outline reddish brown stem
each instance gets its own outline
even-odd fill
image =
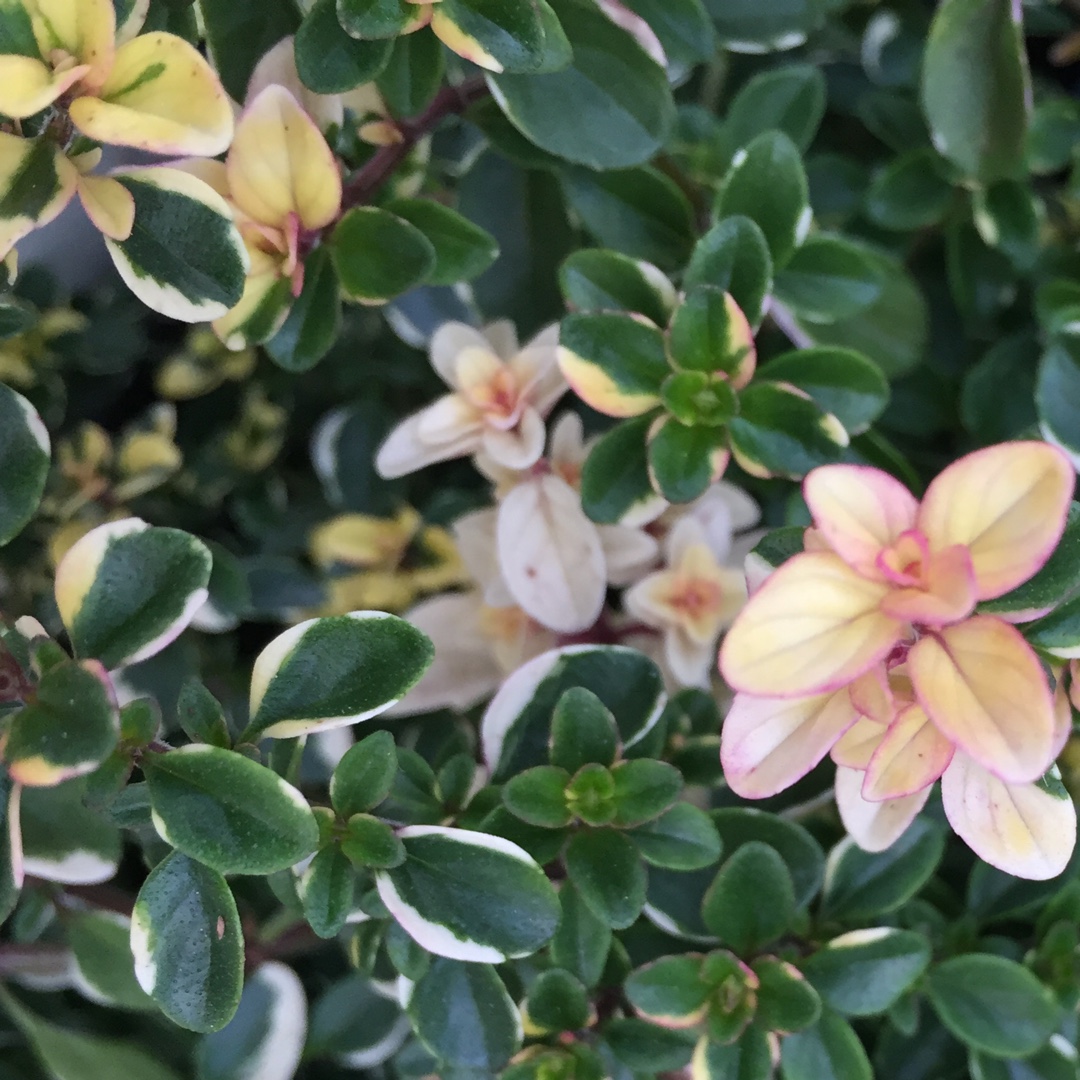
[[[361,167],[343,189],[342,212],[367,203],[389,179],[420,139],[429,134],[448,116],[462,114],[474,103],[490,93],[482,76],[468,78],[456,86],[445,86],[439,91],[425,110],[414,118],[397,120],[395,124],[401,136],[401,141],[380,148],[365,165]]]

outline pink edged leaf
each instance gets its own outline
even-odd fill
[[[1051,879],[1063,871],[1071,856],[1076,841],[1076,813],[1074,805],[1064,790],[1057,795],[1042,784],[1007,784],[983,768],[963,751],[958,750],[942,778],[942,797],[945,813],[954,830],[980,858],[1008,874],[1034,880]]]
[[[721,737],[721,760],[726,780],[733,791],[744,798],[764,798],[784,790],[814,768],[843,734],[858,718],[845,688],[836,692],[791,700],[737,694],[724,722]]]
[[[1014,627],[992,616],[977,616],[920,639],[909,652],[908,664],[918,700],[940,732],[987,768],[1011,784],[1034,781],[1045,772],[1053,758],[1055,722],[1052,695],[1038,658]]]
[[[1062,535],[1076,478],[1066,455],[1042,442],[1017,442],[988,447],[963,457],[943,471],[929,486],[919,513],[919,525],[936,551],[959,543],[969,547],[980,601],[998,597],[1026,581],[1046,562]]]
[[[804,482],[804,496],[817,528],[837,554],[858,571],[876,576],[875,562],[879,552],[894,542],[901,534],[914,526],[918,509],[917,499],[897,480],[879,469],[852,465],[831,465],[812,470]]]
[[[883,659],[902,636],[903,624],[879,611],[890,586],[858,576],[839,556],[825,551],[796,555],[776,570],[749,601],[727,634],[720,655],[721,673],[733,689],[760,696],[799,697],[845,686]]]
[[[953,756],[954,745],[941,734],[918,705],[911,705],[901,711],[888,729],[868,763],[862,793],[864,798],[872,802],[905,797],[923,789],[938,779]]]
[[[906,831],[927,801],[930,791],[930,786],[903,797],[881,801],[867,801],[862,794],[864,775],[861,771],[838,766],[835,781],[835,794],[837,807],[844,827],[857,845],[867,852],[880,852],[891,846]]]
[[[976,604],[976,583],[970,555],[967,549],[960,545],[930,555],[925,588],[902,588],[892,593],[883,601],[882,610],[895,617],[909,622],[935,626],[955,622],[971,613]]]

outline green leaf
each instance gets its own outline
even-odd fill
[[[358,207],[349,211],[339,220],[330,239],[330,250],[343,290],[348,297],[363,303],[383,303],[425,280],[437,267],[437,254],[431,242],[421,231],[404,219],[377,207]]]
[[[21,788],[6,774],[0,777],[0,924],[5,920],[18,902],[23,874],[23,856],[20,829],[20,798]]]
[[[922,64],[921,101],[934,138],[935,147],[971,177],[986,182],[1016,173],[1023,162],[1030,85],[1019,12],[1008,0],[945,0],[934,15]]]
[[[410,1025],[396,999],[387,996],[364,975],[353,973],[334,982],[319,998],[313,1007],[305,1054],[311,1058],[334,1057],[348,1068],[368,1069],[379,1065],[399,1049],[410,1031]]]
[[[880,853],[863,852],[848,837],[830,852],[823,903],[824,910],[830,918],[850,920],[870,919],[894,910],[918,893],[935,871],[944,851],[944,839],[940,829],[926,821],[916,820],[891,847]]]
[[[853,931],[835,938],[801,964],[802,969],[829,1006],[842,1014],[850,1016],[866,1016],[885,1012],[911,987],[928,966],[931,956],[930,942],[920,933],[887,927]]]
[[[19,783],[34,786],[50,786],[93,771],[114,751],[119,739],[119,717],[112,685],[103,667],[95,661],[78,662],[65,659],[45,671],[30,703],[15,715],[4,741],[4,756],[10,776]]]
[[[763,957],[754,961],[752,968],[759,980],[757,1012],[754,1020],[767,1029],[787,1033],[802,1031],[817,1021],[821,1015],[822,1004],[817,992],[800,971],[790,964],[772,957]]]
[[[346,33],[338,19],[335,0],[315,0],[296,33],[294,47],[296,66],[301,80],[308,89],[321,94],[343,93],[368,82],[380,74],[389,61],[393,44],[390,40],[360,40]]]
[[[225,879],[217,872],[175,851],[153,869],[139,891],[132,916],[131,945],[138,982],[172,1022],[190,1030],[205,1032],[219,1030],[233,1017],[240,999],[243,979],[244,944],[236,905]]]
[[[1075,144],[1080,137],[1080,111],[1075,100],[1058,96],[1051,96],[1038,101],[1031,116],[1027,134],[1026,163],[1030,172],[1041,175],[1058,172],[1069,164]]]
[[[639,510],[647,511],[657,502],[648,471],[646,434],[654,419],[651,414],[619,423],[598,440],[591,450],[582,470],[582,505],[587,515],[598,524],[613,524],[632,516]]]
[[[1026,183],[1007,179],[997,181],[988,187],[976,189],[973,196],[973,220],[984,242],[1005,254],[1020,271],[1030,271],[1039,257],[1041,227],[1043,218],[1042,206]]]
[[[156,1006],[137,983],[130,945],[130,920],[111,912],[97,910],[76,913],[66,921],[65,930],[78,973],[78,989],[91,1000],[114,1008],[156,1011]]]
[[[406,857],[403,845],[389,824],[370,815],[356,814],[349,819],[346,835],[342,842],[342,852],[358,866],[376,869],[389,869],[401,865]]]
[[[720,856],[722,845],[715,827],[706,813],[690,803],[678,802],[658,818],[634,830],[630,835],[645,861],[653,865],[674,870],[694,870],[713,865]]]
[[[656,490],[672,503],[688,503],[701,496],[726,465],[728,456],[726,431],[723,427],[694,426],[690,427],[671,417],[667,417],[652,433],[648,443],[648,464],[650,477]]]
[[[665,701],[662,678],[654,662],[639,652],[622,646],[569,646],[546,653],[519,668],[504,683],[485,711],[481,728],[484,757],[492,771],[492,779],[498,782],[530,766],[547,762],[552,714],[560,698],[570,687],[585,687],[595,694],[615,718],[624,749],[632,746],[646,735],[660,717]]]
[[[22,793],[19,810],[22,838],[23,868],[27,874],[50,881],[75,884],[99,883],[113,878],[121,857],[121,839],[119,830],[85,805],[83,801],[87,782],[85,778],[79,778],[48,788],[25,788]]]
[[[196,538],[177,529],[153,527],[136,518],[128,518],[94,528],[68,551],[57,570],[55,586],[56,602],[77,654],[99,660],[107,669],[137,663],[158,653],[182,631],[205,600],[213,561],[209,550]]]
[[[789,383],[808,393],[821,409],[835,416],[849,433],[857,434],[867,429],[883,412],[889,400],[889,386],[879,368],[871,361],[856,351],[848,349],[820,347],[788,352],[771,360],[757,370],[760,378]]]
[[[225,715],[219,702],[196,676],[189,676],[182,684],[177,702],[177,717],[183,730],[193,742],[228,748],[231,744],[231,737]]]
[[[145,755],[142,760],[152,802],[155,828],[167,843],[222,874],[269,874],[289,867],[314,852],[318,843],[318,830],[312,811],[301,793],[270,770],[241,754],[204,744],[192,744],[166,753]]]
[[[947,960],[931,969],[926,980],[926,991],[938,1016],[951,1033],[971,1047],[999,1057],[1025,1057],[1040,1048],[1055,1030],[1061,1011],[1052,992],[1024,967],[1002,957],[983,954],[969,954]]]
[[[802,44],[809,33],[820,24],[828,7],[819,0],[769,0],[768,4],[757,0],[704,0],[725,47],[735,52],[757,53],[790,49]]]
[[[980,607],[981,611],[1011,614],[1037,612],[1055,604],[1074,590],[1080,578],[1080,503],[1074,502],[1070,504],[1063,534],[1051,556],[1034,575],[1021,585],[1000,597],[984,602]]]
[[[245,1077],[282,1080],[293,1075],[298,1066],[303,1049],[307,1025],[307,1005],[303,986],[292,969],[277,961],[270,961],[259,966],[246,982],[236,1014],[226,1027],[203,1038],[196,1049],[197,1080],[241,1080]]]
[[[559,269],[560,288],[568,306],[572,311],[591,313],[607,310],[642,314],[658,325],[666,324],[675,296],[674,288],[658,269],[650,264],[630,258],[618,251],[586,249],[572,253]]]
[[[1080,360],[1080,337],[1061,335],[1051,343],[1040,361],[1035,398],[1041,428],[1044,434],[1068,452],[1075,463],[1080,457]]]
[[[1075,1057],[1072,1052],[1072,1047],[1051,1044],[1035,1054],[1020,1060],[1001,1059],[972,1051],[969,1060],[971,1080],[1074,1080],[1076,1073]]]
[[[996,343],[974,364],[965,372],[960,399],[960,413],[965,428],[982,443],[990,444],[1016,438],[1037,421],[1034,399],[1040,352],[1040,345],[1034,334],[1024,331],[1004,338]],[[1001,394],[1001,386],[1009,386],[1013,393]]]
[[[536,71],[545,66],[547,37],[540,5],[529,0],[443,0],[443,6],[435,13],[435,18],[450,25],[456,33],[455,52],[489,70],[518,74]]]
[[[668,176],[651,166],[630,169],[598,172],[582,168],[567,168],[560,175],[568,203],[581,219],[584,226],[599,242],[632,258],[645,259],[663,268],[677,268],[684,264],[692,247],[695,230],[692,209],[686,195]]]
[[[553,937],[559,918],[559,900],[543,872],[519,846],[500,838],[463,830],[432,826],[409,826],[398,832],[408,855],[402,866],[375,874],[379,895],[395,919],[416,942],[435,955],[472,962],[495,963],[532,954]]]
[[[754,344],[747,324],[733,297],[710,285],[700,285],[688,289],[672,316],[668,336],[669,353],[675,367],[684,371],[722,373],[735,381],[744,381],[752,371],[755,360]],[[698,407],[702,423],[717,423],[708,407]],[[728,403],[721,397],[720,403]]]
[[[571,687],[562,694],[557,703],[552,716],[550,746],[550,759],[552,764],[569,773],[576,773],[582,766],[593,763],[609,767],[615,762],[619,747],[619,736],[614,717],[595,694],[583,687]]]
[[[875,177],[866,194],[865,203],[867,217],[884,228],[901,231],[912,231],[934,225],[941,221],[953,198],[953,186],[943,172],[940,156],[932,149],[923,147],[909,152],[894,159]]]
[[[750,1026],[736,1043],[721,1045],[704,1038],[700,1041],[695,1051],[693,1063],[695,1080],[771,1080],[773,1073],[773,1064],[770,1044],[765,1033],[755,1026]]]
[[[398,37],[392,41],[392,49],[388,62],[376,78],[376,86],[390,113],[397,117],[412,117],[420,113],[433,97],[442,83],[445,67],[441,42],[433,34],[415,33]]]
[[[701,285],[710,285],[730,294],[735,300],[752,326],[757,327],[764,313],[765,300],[772,288],[772,259],[765,235],[756,222],[749,217],[736,214],[725,218],[713,226],[696,244],[684,277],[684,286],[688,290]]]
[[[709,61],[715,53],[715,33],[701,0],[622,0],[623,5],[641,17],[656,34],[667,57],[669,70],[681,71],[697,62]]]
[[[573,816],[568,804],[565,792],[571,776],[565,769],[552,766],[536,766],[510,778],[502,790],[503,803],[514,816],[537,827],[557,829],[570,824]]]
[[[737,154],[723,183],[715,205],[716,216],[721,219],[733,215],[745,215],[759,226],[768,244],[774,265],[779,268],[785,265],[805,236],[811,220],[807,179],[798,149],[788,136],[780,132],[765,132],[755,138]]]
[[[318,852],[305,870],[299,884],[299,892],[303,905],[304,916],[316,934],[323,939],[333,938],[342,930],[354,907],[355,895],[355,873],[352,864],[341,848],[332,844]]]
[[[547,1032],[572,1032],[589,1026],[590,1002],[585,986],[570,972],[555,968],[540,973],[530,987],[524,1009],[530,1025]]]
[[[749,79],[739,90],[729,107],[725,122],[725,130],[734,148],[743,147],[758,135],[771,130],[783,132],[804,152],[808,149],[824,116],[826,101],[826,83],[819,69],[805,64],[792,64],[773,71],[762,72]]]
[[[389,795],[397,770],[398,759],[393,735],[386,731],[378,731],[351,746],[342,757],[335,768],[330,784],[330,799],[339,816],[346,819],[355,814],[366,812],[377,806]]]
[[[690,1061],[693,1049],[693,1036],[683,1032],[674,1032],[636,1018],[619,1018],[610,1022],[603,1031],[604,1037],[616,1057],[636,1074],[644,1073],[650,1074],[680,1070]]]
[[[730,854],[749,842],[758,841],[767,845],[777,853],[786,865],[794,887],[796,906],[803,909],[816,895],[822,884],[825,860],[821,848],[811,835],[799,825],[767,812],[748,808],[730,808],[713,811],[712,818],[726,851]]]
[[[781,1073],[784,1080],[874,1080],[874,1073],[859,1038],[847,1022],[835,1014],[826,1010],[814,1027],[787,1037],[781,1043]]]
[[[562,321],[560,335],[561,363],[571,385],[586,402],[610,415],[631,416],[643,413],[657,404],[661,383],[670,371],[666,355],[663,336],[658,329],[621,314],[571,314]]]
[[[875,362],[890,380],[909,372],[921,361],[927,337],[928,323],[927,305],[914,280],[900,264],[891,257],[868,246],[864,250],[876,265],[881,281],[881,296],[874,304],[848,319],[828,324],[801,324],[813,343],[854,349]]]
[[[612,828],[583,830],[574,835],[566,849],[564,860],[569,878],[593,913],[614,929],[625,929],[636,920],[645,901],[646,874],[636,849],[628,839]]]
[[[594,986],[600,981],[611,944],[612,932],[607,922],[595,915],[573,883],[567,882],[560,889],[559,896],[562,912],[558,927],[550,945],[551,958],[556,965],[572,973],[588,987]]]
[[[244,100],[251,75],[256,65],[269,49],[286,36],[295,32],[301,20],[294,0],[265,0],[256,8],[230,0],[199,0],[199,10],[211,56],[225,88],[233,99],[240,102]]]
[[[3,164],[0,168],[0,222],[3,226],[6,247],[32,231],[52,221],[70,201],[74,193],[78,177],[55,141],[47,137],[25,138],[6,131],[0,134],[0,146],[3,152]],[[6,268],[2,274],[6,283],[9,273]]]
[[[664,71],[649,57],[633,37],[584,0],[550,0],[573,51],[573,59],[564,70],[538,75],[487,75],[489,86],[508,119],[529,139],[543,149],[575,163],[598,169],[617,169],[648,161],[665,141],[674,119],[674,104]],[[605,132],[602,139],[595,138],[597,129]]]
[[[1024,625],[1022,631],[1025,638],[1035,647],[1059,656],[1066,657],[1073,656],[1080,652],[1080,594],[1063,603],[1039,620]]]
[[[662,957],[635,970],[625,982],[625,995],[637,1012],[652,1022],[664,1026],[678,1029],[690,1027],[704,1018],[714,987],[702,978],[702,959],[700,955],[673,955]]]
[[[284,738],[359,722],[384,712],[417,683],[430,663],[434,651],[429,639],[405,620],[379,612],[354,612],[347,615],[308,620],[280,634],[260,654],[253,667],[250,702],[251,721],[244,737],[248,742],[257,737]]]
[[[500,1070],[521,1045],[520,1024],[514,1004],[496,970],[486,963],[464,963],[436,957],[427,972],[412,989],[408,1002],[407,1012],[418,1038],[440,1061],[455,1066],[490,1073]]]
[[[775,277],[774,288],[776,296],[801,318],[813,322],[831,323],[850,318],[871,306],[880,298],[882,291],[882,278],[876,263],[861,246],[835,235],[820,233],[807,239]]]
[[[121,277],[134,294],[151,309],[184,322],[203,322],[220,317],[240,301],[244,286],[247,256],[227,203],[209,185],[184,171],[162,166],[126,169],[112,174],[133,197],[135,206],[134,227],[128,239],[120,241],[106,238],[106,246]]]
[[[0,1003],[31,1046],[35,1055],[52,1080],[115,1080],[119,1076],[137,1077],[141,1080],[178,1080],[177,1074],[149,1053],[121,1040],[67,1029],[48,1022],[22,1006],[5,990],[0,990]]]
[[[759,841],[749,841],[736,849],[723,864],[704,898],[702,915],[710,931],[740,954],[749,953],[773,941],[784,933],[795,915],[795,894],[791,876],[784,862],[774,849]]]
[[[397,37],[416,16],[415,10],[407,0],[337,0],[337,14],[342,26],[348,34],[356,38],[384,39]]]
[[[265,350],[280,367],[292,373],[301,373],[312,369],[326,354],[340,335],[341,325],[341,308],[338,279],[328,249],[319,246],[305,259],[303,288],[277,332],[265,344]]]
[[[848,442],[847,433],[835,417],[823,411],[812,399],[778,383],[758,381],[740,393],[740,415],[731,421],[728,428],[734,455],[740,466],[752,475],[800,478],[813,468],[837,461]]]
[[[492,235],[455,211],[429,199],[396,199],[386,206],[389,211],[413,225],[425,235],[435,250],[436,263],[426,280],[428,284],[451,285],[477,277],[491,266],[499,256],[499,246]]]
[[[40,501],[48,474],[50,459],[50,439],[44,424],[35,409],[24,397],[0,383],[0,546],[9,542],[33,517]]]
[[[682,776],[676,768],[665,762],[643,758],[619,763],[610,771],[614,780],[615,827],[632,828],[657,818],[674,804],[683,788]]]
[[[4,340],[21,335],[32,329],[38,323],[40,316],[38,310],[31,304],[10,293],[0,293],[0,340]]]

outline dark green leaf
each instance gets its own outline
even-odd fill
[[[37,510],[48,473],[50,457],[50,440],[45,426],[30,402],[7,386],[0,383],[0,547],[10,541],[29,521]]]
[[[618,424],[598,440],[591,450],[582,471],[582,506],[591,520],[604,524],[613,524],[633,514],[636,509],[649,508],[656,500],[648,472],[646,434],[654,419],[653,415],[645,415]]]
[[[822,20],[828,6],[818,0],[771,0],[767,4],[756,0],[706,0],[706,7],[712,17],[723,43],[733,51],[754,53],[790,49],[802,43],[806,37]]]
[[[397,754],[393,737],[388,731],[378,731],[350,747],[335,767],[330,786],[330,798],[335,810],[343,818],[371,810],[389,795],[397,769]]]
[[[692,1056],[694,1036],[690,1033],[671,1031],[635,1018],[625,1018],[612,1020],[604,1030],[604,1037],[617,1059],[636,1073],[645,1073],[649,1074],[679,1070],[689,1062]]]
[[[206,1032],[221,1029],[235,1013],[242,991],[244,946],[236,903],[223,876],[176,851],[157,865],[141,887],[132,916],[131,946],[139,983],[173,1022],[191,1030]]]
[[[318,852],[304,872],[299,887],[305,919],[320,938],[333,938],[342,930],[353,908],[355,881],[353,866],[340,847],[330,846]]]
[[[539,147],[570,161],[598,169],[626,168],[650,159],[666,137],[674,119],[674,105],[665,74],[628,32],[618,27],[592,5],[581,0],[552,0],[551,5],[573,49],[573,59],[566,69],[542,75],[488,75],[488,80],[500,105],[513,124]],[[594,136],[599,128],[605,133],[601,140]]]
[[[370,815],[356,813],[348,821],[346,834],[341,845],[343,853],[358,866],[384,870],[400,866],[406,858],[404,846],[389,824]]]
[[[295,35],[295,61],[301,80],[309,89],[322,94],[344,93],[372,80],[384,69],[390,58],[392,42],[387,40],[360,40],[346,33],[338,19],[335,0],[315,0]]]
[[[318,830],[310,807],[299,792],[267,768],[237,753],[203,744],[193,744],[170,752],[144,756],[143,761],[158,831],[169,844],[223,874],[266,874],[285,869],[312,853],[318,844]]]
[[[830,1007],[845,1015],[862,1016],[881,1013],[889,1009],[926,969],[931,957],[930,943],[923,935],[910,931],[883,927],[856,931],[837,937],[801,964],[803,971]]]
[[[815,989],[794,966],[773,957],[761,957],[751,966],[759,979],[757,1011],[754,1020],[768,1029],[785,1033],[801,1031],[815,1023],[821,1015],[822,1003]]]
[[[778,69],[757,74],[741,87],[729,107],[724,127],[734,147],[743,147],[758,135],[770,130],[780,131],[789,136],[800,150],[807,151],[825,114],[826,84],[820,70],[809,65],[793,64]]]
[[[994,955],[973,954],[951,958],[931,969],[925,983],[928,996],[942,1022],[956,1037],[973,1048],[1001,1057],[1024,1057],[1036,1051],[1052,1034],[1060,1018],[1060,1009],[1050,989],[1019,964]]]
[[[415,10],[407,0],[337,0],[337,13],[342,26],[352,36],[357,38],[384,39],[397,37],[416,16]]]
[[[807,392],[823,410],[835,416],[852,435],[862,432],[884,411],[889,399],[889,386],[879,368],[864,356],[854,350],[822,347],[791,351],[773,359],[759,369],[760,378],[789,383]]]
[[[636,920],[645,901],[646,875],[636,848],[620,832],[607,828],[581,831],[573,836],[564,856],[568,876],[594,914],[614,929],[625,929]]]
[[[279,366],[292,373],[301,373],[312,369],[332,347],[341,332],[341,308],[338,279],[327,247],[319,247],[306,258],[304,265],[304,281],[303,288],[277,333],[265,344],[266,351]]]
[[[953,197],[953,187],[943,172],[939,156],[930,148],[919,148],[893,159],[874,179],[866,195],[866,211],[871,220],[887,229],[910,231],[934,225],[942,219]]]
[[[674,288],[654,266],[627,257],[620,252],[594,249],[585,249],[573,253],[562,265],[559,272],[560,287],[570,310],[587,313],[607,310],[641,313],[658,325],[666,324],[674,298]]]
[[[408,1014],[418,1037],[431,1052],[448,1064],[491,1073],[502,1068],[520,1045],[520,1036],[515,1006],[494,968],[487,964],[463,963],[436,957],[429,969],[412,990],[408,1004]]]
[[[330,250],[343,289],[350,298],[367,303],[381,303],[402,293],[424,280],[436,269],[437,257],[434,246],[420,230],[402,218],[376,207],[358,207],[345,214],[336,225],[330,240]]]
[[[420,113],[435,94],[442,81],[444,73],[443,51],[440,40],[432,34],[416,33],[396,38],[392,43],[392,50],[388,62],[376,79],[376,86],[391,114],[397,117],[412,117]]]
[[[694,870],[713,865],[720,856],[722,846],[714,825],[704,811],[686,802],[679,802],[655,820],[635,829],[630,835],[644,859],[650,864],[674,870]]]
[[[615,762],[619,747],[618,729],[613,716],[596,695],[584,687],[572,687],[561,696],[552,715],[550,747],[550,759],[552,764],[570,773],[576,773],[582,766],[592,763],[609,766]]]
[[[832,852],[823,903],[824,909],[831,918],[858,920],[873,918],[895,909],[919,892],[935,871],[944,851],[944,839],[939,828],[926,821],[916,820],[891,847],[880,853],[866,853],[847,840]]]
[[[1080,338],[1062,335],[1049,346],[1040,363],[1036,393],[1036,405],[1042,430],[1070,453],[1075,463],[1080,456]]]
[[[766,299],[772,287],[772,259],[766,238],[760,227],[749,216],[731,215],[716,223],[696,244],[684,278],[684,286],[688,289],[702,285],[710,285],[730,293],[753,327],[760,323]]]
[[[608,923],[594,914],[572,883],[566,882],[558,893],[563,914],[550,945],[551,956],[554,963],[572,973],[587,986],[592,987],[600,980],[608,954],[613,934]]]
[[[774,287],[776,296],[801,318],[813,322],[831,323],[850,318],[874,304],[881,296],[883,285],[880,272],[874,260],[866,254],[865,249],[838,236],[821,233],[808,238],[775,277]]]
[[[498,244],[492,236],[455,211],[429,199],[397,199],[387,205],[387,209],[420,230],[432,244],[436,257],[435,266],[426,279],[428,284],[449,285],[475,278],[491,266],[499,254]]]
[[[671,503],[688,503],[701,496],[723,470],[728,458],[726,431],[723,427],[696,426],[690,427],[671,417],[666,417],[661,425],[652,432],[648,444],[648,469],[655,489]]]
[[[766,132],[754,138],[735,158],[716,200],[715,211],[719,218],[743,214],[759,226],[767,241],[774,265],[779,268],[785,265],[806,234],[811,218],[807,180],[798,149],[787,135],[780,132]]]
[[[294,0],[266,0],[255,7],[229,0],[199,0],[199,9],[211,56],[225,88],[234,100],[243,102],[251,75],[256,65],[269,49],[284,37],[295,32],[300,23],[300,14]]]
[[[833,1013],[826,1011],[814,1027],[785,1038],[781,1045],[781,1072],[784,1080],[874,1080],[874,1075],[859,1038],[845,1020]]]
[[[530,986],[524,1008],[530,1024],[545,1031],[555,1032],[574,1031],[585,1027],[589,1024],[590,1004],[585,986],[570,972],[556,968],[542,972]]]
[[[1007,0],[945,0],[933,18],[922,67],[921,99],[937,149],[973,178],[988,182],[1015,173],[1021,164],[1027,128],[1027,101],[1030,89],[1019,11]]]
[[[710,931],[740,954],[751,952],[773,941],[784,933],[795,915],[795,894],[791,876],[783,859],[768,845],[755,840],[741,845],[724,862],[703,901],[702,916]]]
[[[571,823],[573,815],[567,803],[566,788],[570,781],[570,774],[563,768],[552,766],[538,766],[526,770],[511,778],[503,788],[502,795],[504,806],[516,817],[532,825],[544,828],[561,828]]]

